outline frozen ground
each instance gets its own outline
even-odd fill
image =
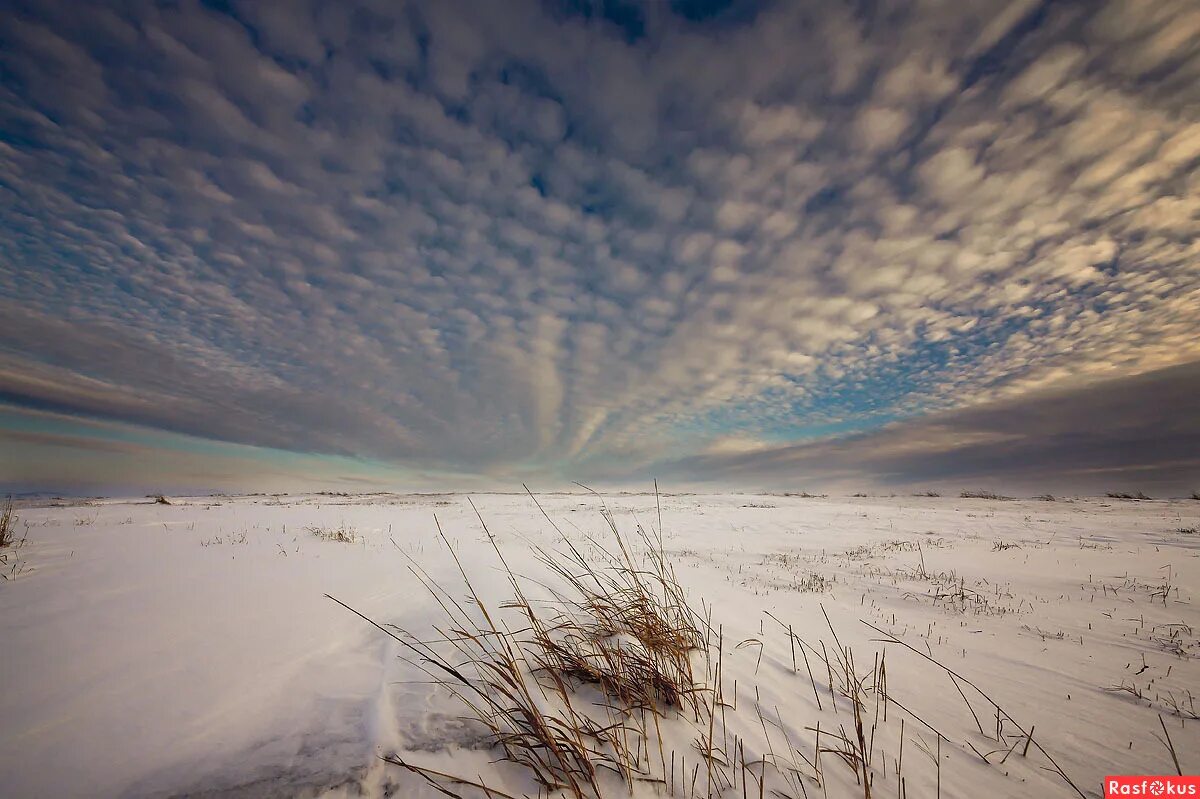
[[[1186,774],[1200,771],[1200,699],[1200,606],[1200,501],[1001,501],[906,497],[876,498],[669,495],[661,498],[665,548],[697,607],[703,602],[720,628],[727,734],[741,736],[747,762],[770,753],[804,773],[814,756],[815,729],[848,728],[846,701],[834,708],[825,665],[795,666],[786,626],[815,648],[835,646],[821,607],[864,678],[878,682],[877,659],[885,650],[887,702],[870,723],[874,796],[1077,797],[1046,755],[1089,797],[1099,796],[1102,775],[1173,773],[1160,714]],[[0,796],[14,797],[225,795],[434,796],[432,789],[378,757],[398,751],[406,760],[486,780],[507,792],[534,792],[515,769],[487,765],[493,757],[457,704],[401,659],[395,642],[323,596],[329,593],[377,620],[426,631],[442,618],[407,568],[410,556],[446,586],[457,585],[452,562],[436,534],[435,513],[486,601],[498,603],[511,594],[465,496],[174,497],[170,506],[139,500],[18,508],[23,547],[8,551],[0,588]],[[473,498],[516,571],[535,570],[529,542],[553,546],[558,535],[526,495],[484,495]],[[707,794],[688,719],[665,719],[664,737],[687,767],[665,787],[639,783],[637,796]],[[596,497],[558,494],[539,497],[549,514],[576,543],[606,536]],[[809,776],[766,788],[809,797],[864,796],[851,769],[826,752],[821,785]],[[606,497],[622,530],[658,524],[653,494]],[[862,624],[868,622],[937,659],[987,693],[1010,716],[997,736],[995,707],[936,665]],[[726,789],[725,796],[757,795],[757,781]],[[354,535],[354,544],[335,540],[341,528]]]

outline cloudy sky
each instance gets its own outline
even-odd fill
[[[395,488],[640,483],[816,488],[984,487],[1091,491],[1121,488],[1189,492],[1200,485],[1200,7],[1192,0],[880,0],[788,2],[584,0],[92,3],[2,0],[0,29],[0,482],[12,489],[254,488],[309,484]]]

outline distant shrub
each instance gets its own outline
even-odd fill
[[[929,491],[915,492],[913,496],[922,497],[936,498],[942,496],[938,492],[930,490]]]
[[[1033,498],[1037,500],[1052,502],[1056,501],[1056,497],[1054,495],[1046,493],[1048,494],[1039,495]]]
[[[991,491],[982,490],[976,491],[967,491],[965,490],[960,493],[960,498],[967,498],[1008,501],[1013,499],[1012,497],[1004,496]]]
[[[1191,499],[1193,500],[1200,501],[1200,492],[1193,492],[1191,495]]]
[[[1109,498],[1131,500],[1150,500],[1151,498],[1140,490],[1134,493],[1120,492],[1109,492],[1105,495]]]

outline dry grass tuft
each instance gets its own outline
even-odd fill
[[[15,526],[17,519],[13,509],[13,503],[11,497],[5,500],[2,510],[0,510],[0,547],[9,547],[15,542]]]
[[[637,530],[643,552],[636,559],[610,514],[604,513],[618,550],[612,551],[596,544],[606,568],[598,569],[569,541],[564,552],[537,551],[537,557],[569,587],[569,592],[553,591],[560,609],[546,626],[527,605],[518,605],[535,631],[533,642],[541,657],[538,668],[599,686],[626,708],[651,709],[656,701],[668,707],[697,706],[690,655],[706,643],[700,631],[702,620],[689,606],[671,567],[664,557],[661,540],[652,539],[641,526]]]
[[[19,555],[18,551],[24,546],[27,540],[29,524],[25,521],[25,535],[20,539],[16,539],[16,526],[18,519],[14,511],[12,499],[8,496],[0,510],[0,557],[0,578],[6,581],[13,580],[25,571],[26,563]]]
[[[562,588],[539,587],[550,593],[550,599],[531,600],[528,580],[514,573],[481,516],[480,521],[512,590],[512,599],[494,607],[482,601],[448,539],[438,530],[459,569],[468,599],[462,601],[413,562],[410,570],[446,613],[447,623],[430,642],[404,630],[371,622],[401,643],[413,663],[466,705],[471,715],[486,728],[505,760],[524,767],[546,792],[562,791],[577,799],[598,799],[605,795],[600,775],[610,773],[629,786],[642,781],[665,783],[667,762],[658,728],[662,714],[685,712],[698,721],[713,713],[712,691],[696,681],[691,655],[709,646],[705,622],[689,605],[664,553],[661,539],[638,527],[636,541],[625,539],[607,510],[603,511],[614,541],[609,548],[593,540],[588,555],[566,540],[562,552],[535,548],[536,557],[560,580]],[[448,785],[471,787],[501,798],[509,795],[480,783],[421,767],[395,755],[384,759],[415,773],[449,796]],[[585,686],[598,694],[583,701],[577,693]],[[521,624],[512,626],[504,619],[515,614]]]
[[[330,541],[344,543],[356,543],[360,540],[357,531],[352,527],[348,527],[343,523],[337,528],[325,528],[317,526],[310,526],[306,528],[308,532],[324,541]]]

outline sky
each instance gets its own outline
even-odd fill
[[[427,490],[611,485],[868,491],[933,487],[1082,492],[1129,490],[1188,494],[1200,485],[1200,7],[1191,0],[857,0],[653,0],[113,2],[0,2],[0,486],[12,491]]]

